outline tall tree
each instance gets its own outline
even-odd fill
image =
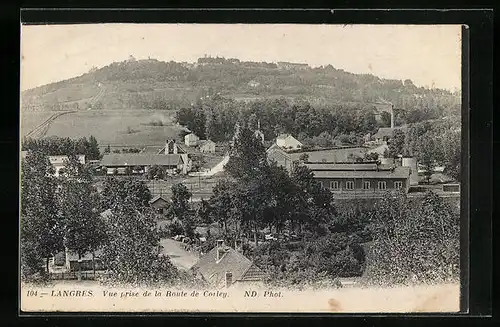
[[[104,263],[109,270],[114,281],[130,284],[147,285],[173,282],[180,274],[170,261],[169,257],[161,253],[159,241],[160,237],[157,230],[154,213],[150,207],[139,212],[136,208],[136,199],[127,197],[123,199],[119,198],[111,209],[112,214],[106,219],[106,229],[108,241],[104,247],[103,254]]]
[[[172,204],[169,208],[174,216],[182,221],[187,218],[191,215],[191,210],[189,205],[189,201],[191,198],[192,194],[184,184],[179,183],[173,185],[171,189],[172,189],[172,196],[171,198]]]
[[[245,179],[254,177],[266,164],[266,154],[264,146],[258,138],[254,136],[253,132],[245,126],[240,128],[239,136],[236,138],[234,146],[231,152],[230,159],[225,168],[232,177],[239,179]]]
[[[61,222],[59,214],[56,195],[57,185],[55,178],[53,177],[54,169],[46,156],[40,150],[29,151],[21,164],[21,220],[20,224],[21,232],[21,257],[24,264],[25,271],[32,272],[40,271],[39,260],[45,257],[45,266],[47,273],[49,268],[49,258],[58,252],[63,249],[63,235]]]
[[[60,189],[59,194],[60,210],[64,227],[64,244],[67,249],[76,253],[80,259],[87,253],[92,253],[93,258],[97,249],[103,244],[105,236],[104,232],[104,224],[100,215],[99,196],[97,190],[94,186],[91,171],[87,166],[81,164],[75,156],[69,156],[64,175],[60,176]]]

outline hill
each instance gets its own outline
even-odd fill
[[[393,80],[383,79],[367,74],[353,74],[330,66],[314,68],[302,64],[284,63],[244,62],[236,59],[214,58],[200,58],[197,63],[162,62],[155,59],[115,62],[99,69],[94,68],[87,73],[77,77],[28,90],[22,93],[22,106],[25,111],[71,110],[94,109],[142,109],[175,110],[188,105],[206,94],[220,93],[225,96],[244,101],[260,98],[275,98],[306,99],[312,104],[333,103],[379,103],[381,99],[392,102],[396,108],[406,109],[434,107],[457,112],[460,107],[460,96],[441,89],[429,89],[415,86],[411,80]]]

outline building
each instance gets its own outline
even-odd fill
[[[67,155],[56,155],[52,156],[48,156],[49,162],[51,163],[55,170],[54,176],[58,177],[61,171],[61,170],[65,168],[67,163],[69,159]],[[78,161],[82,164],[86,164],[86,159],[85,155],[77,155]],[[21,157],[23,160],[26,156],[28,151],[21,151]]]
[[[252,87],[256,87],[260,86],[260,83],[256,81],[252,80],[253,81],[248,82],[248,86]]]
[[[249,285],[262,284],[264,277],[264,272],[250,260],[241,253],[241,246],[235,243],[235,249],[225,245],[223,240],[217,240],[217,245],[210,251],[201,257],[197,263],[191,268],[197,277],[214,287],[219,288],[229,287],[233,285]]]
[[[364,196],[379,195],[384,193],[389,190],[403,190],[408,193],[410,185],[410,167],[397,167],[394,165],[381,165],[377,163],[306,163],[305,165],[312,171],[315,179],[321,183],[323,187],[329,189],[332,193],[340,195],[357,195]]]
[[[280,134],[276,139],[276,145],[280,147],[282,149],[286,151],[295,151],[300,150],[303,146],[304,145],[291,135],[289,134]]]
[[[185,145],[191,147],[193,147],[197,145],[199,140],[200,140],[198,136],[193,133],[191,133],[186,135],[185,134],[184,141]]]
[[[273,144],[267,151],[267,157],[270,162],[274,161],[279,165],[290,171],[292,170],[294,164],[301,161],[314,162],[346,162],[351,161],[351,158],[358,157],[362,158],[367,150],[365,147],[340,147],[328,149],[323,149],[306,151],[302,151],[290,153],[284,150],[276,144]]]
[[[150,200],[149,203],[158,213],[162,214],[164,213],[164,209],[168,206],[169,202],[167,199],[166,199],[161,195],[157,195]]]
[[[309,65],[304,63],[299,63],[283,62],[279,62],[278,61],[277,66],[279,69],[288,70],[305,70],[309,69]]]
[[[215,153],[216,147],[216,143],[210,140],[200,140],[199,143],[199,149],[201,153]]]
[[[404,131],[408,127],[404,126],[400,126],[398,127],[383,127],[378,129],[377,133],[375,133],[372,137],[373,140],[379,143],[382,143],[388,141],[393,137],[395,129],[396,130],[400,130]]]
[[[191,161],[187,154],[145,154],[141,153],[137,154],[117,154],[113,153],[104,155],[101,161],[101,165],[107,169],[107,174],[110,175],[140,174],[148,172],[149,167],[154,166],[160,166],[164,168],[170,173],[174,173],[178,172],[186,175],[191,169]]]

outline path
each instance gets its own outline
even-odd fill
[[[198,260],[198,255],[194,252],[188,252],[182,248],[183,244],[180,242],[175,241],[171,239],[163,239],[159,242],[163,247],[162,252],[170,257],[172,263],[178,268],[183,270],[187,270],[191,268]]]
[[[49,129],[51,123],[57,118],[65,114],[72,113],[76,112],[77,111],[62,111],[64,112],[59,112],[52,115],[47,119],[39,125],[25,135],[25,137],[32,137],[38,133],[39,137],[43,137],[48,130],[48,127]]]
[[[227,153],[222,160],[208,171],[206,172],[194,173],[190,173],[189,176],[194,176],[209,177],[214,175],[220,172],[224,171],[224,167],[228,162],[230,157]]]

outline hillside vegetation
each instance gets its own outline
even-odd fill
[[[235,59],[213,58],[200,58],[196,64],[159,61],[155,59],[115,62],[99,69],[94,68],[87,73],[77,77],[28,90],[22,93],[23,110],[29,111],[91,109],[144,109],[177,110],[188,105],[203,96],[216,93],[239,100],[248,100],[260,98],[285,98],[306,100],[313,104],[364,104],[378,102],[382,99],[393,103],[395,107],[402,110],[437,108],[448,112],[460,112],[460,96],[444,90],[416,87],[411,80],[389,80],[366,74],[353,74],[330,66],[304,69],[280,68],[274,63],[241,62]]]

